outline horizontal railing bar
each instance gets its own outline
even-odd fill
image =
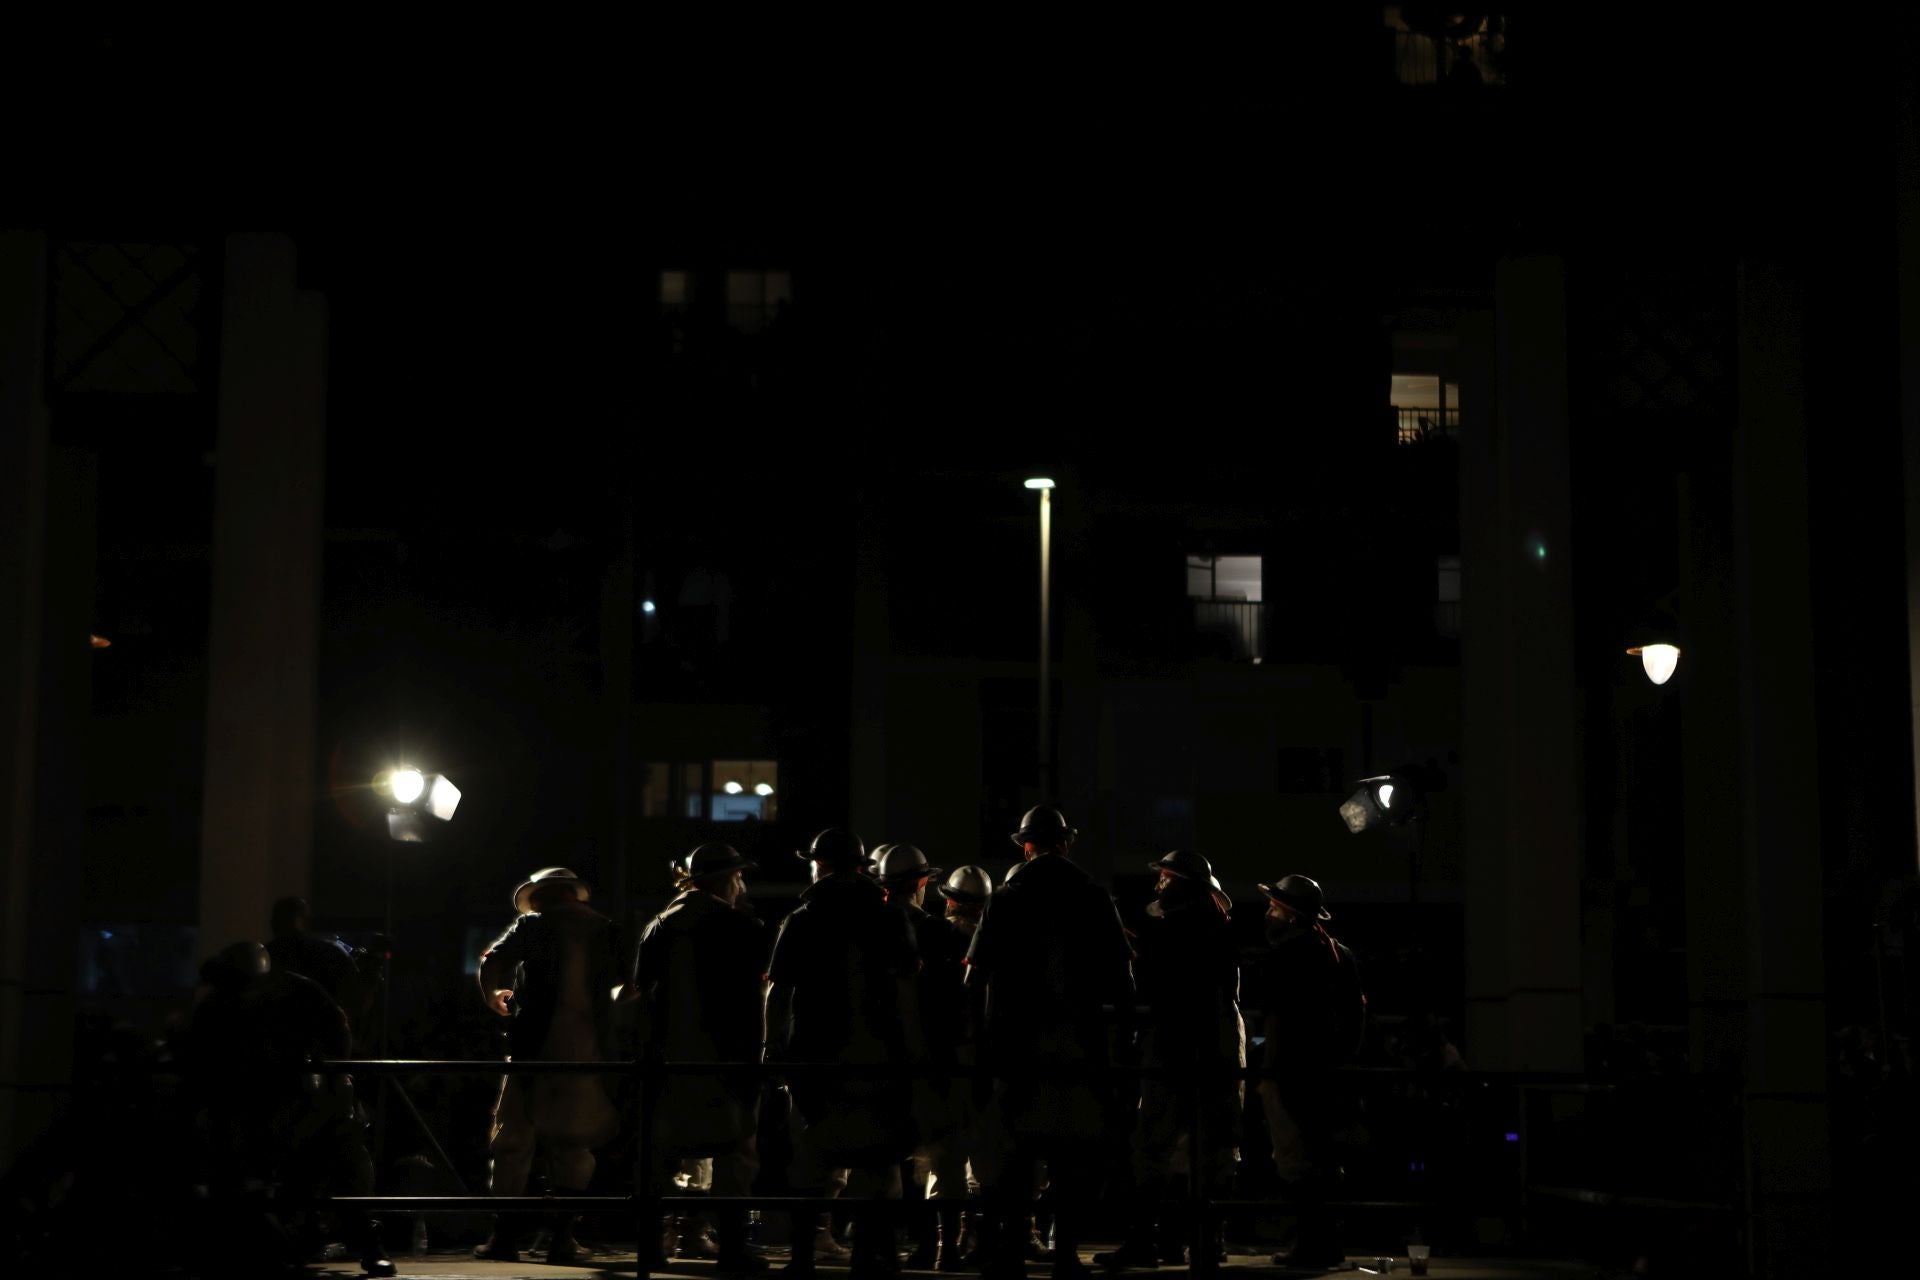
[[[549,1074],[590,1073],[638,1075],[644,1077],[731,1075],[783,1076],[830,1075],[838,1078],[887,1079],[925,1078],[954,1079],[1084,1080],[1110,1077],[1187,1080],[1200,1079],[1253,1081],[1277,1078],[1279,1073],[1264,1067],[1162,1066],[1107,1064],[1018,1068],[899,1063],[854,1064],[825,1062],[712,1062],[624,1060],[594,1061],[569,1060],[323,1059],[284,1067],[307,1072]],[[1478,1085],[1599,1093],[1654,1090],[1729,1089],[1738,1087],[1738,1078],[1712,1075],[1685,1075],[1624,1082],[1595,1081],[1576,1073],[1524,1072],[1428,1072],[1413,1067],[1337,1067],[1328,1073],[1339,1079],[1401,1079],[1451,1087]]]
[[[624,1195],[516,1196],[467,1196],[375,1195],[312,1197],[308,1203],[343,1207],[401,1209],[422,1212],[586,1212],[604,1210],[637,1210],[649,1205],[697,1207],[707,1209],[746,1208],[828,1211],[837,1208],[892,1206],[920,1214],[940,1207],[977,1211],[1009,1203],[982,1197],[927,1199],[864,1199],[855,1197],[723,1196],[684,1194],[645,1197]],[[1516,1197],[1491,1197],[1484,1200],[1383,1200],[1333,1199],[1320,1202],[1325,1207],[1344,1210],[1406,1210],[1511,1205]],[[1294,1203],[1283,1199],[1223,1199],[1198,1202],[1186,1196],[1174,1195],[1138,1202],[1221,1210],[1250,1209],[1289,1209]],[[1111,1204],[1109,1199],[1098,1197],[1061,1198],[1050,1193],[1025,1199],[1025,1204],[1046,1206]],[[292,1205],[293,1199],[276,1199],[275,1203]]]

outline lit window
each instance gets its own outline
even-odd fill
[[[1443,636],[1456,639],[1460,634],[1461,622],[1462,579],[1461,559],[1458,555],[1437,557],[1437,599],[1435,607],[1436,632]]]
[[[671,766],[664,763],[650,763],[642,766],[642,816],[648,818],[660,818],[669,816],[672,811],[671,792]]]
[[[690,289],[690,273],[684,270],[668,269],[660,273],[660,301],[663,309],[670,311],[683,310],[688,305]]]
[[[1395,42],[1394,76],[1402,84],[1476,87],[1505,84],[1505,17],[1499,14],[1463,13],[1436,6],[1385,4],[1384,11],[1385,25],[1393,31]]]
[[[766,760],[715,760],[711,767],[710,818],[715,821],[772,821],[776,815],[779,795],[777,762]]]
[[[1395,373],[1391,380],[1391,401],[1397,420],[1397,441],[1404,445],[1439,438],[1457,438],[1459,425],[1460,385],[1435,374]]]
[[[766,327],[792,300],[791,274],[786,271],[757,271],[738,270],[726,272],[725,294],[729,324],[742,333],[757,333]]]
[[[1258,556],[1191,556],[1187,557],[1187,594],[1190,599],[1258,604],[1262,602],[1262,558]]]
[[[1264,657],[1264,620],[1262,560],[1260,556],[1189,555],[1186,560],[1187,594],[1192,607],[1196,632],[1219,641],[1226,655],[1237,661],[1261,662]]]

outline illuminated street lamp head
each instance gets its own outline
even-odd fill
[[[420,798],[426,788],[426,779],[420,771],[409,767],[395,770],[389,779],[389,788],[395,801],[401,804],[411,804]]]
[[[723,788],[724,792],[729,795],[740,795],[745,789],[742,783],[736,780],[729,780],[724,783]]]
[[[1668,643],[1655,643],[1626,649],[1627,655],[1640,657],[1645,674],[1654,685],[1663,685],[1674,675],[1681,652],[1678,646]]]
[[[759,782],[754,788],[754,792],[757,796],[764,797],[771,796],[774,792],[774,787],[770,784],[766,782]]]
[[[1055,483],[1051,478],[1037,477],[1024,480],[1024,487],[1030,490],[1049,490],[1055,488]]]

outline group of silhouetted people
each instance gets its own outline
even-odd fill
[[[653,1266],[674,1252],[712,1257],[723,1276],[752,1276],[768,1269],[738,1198],[752,1195],[770,1123],[790,1150],[784,1182],[806,1204],[790,1213],[791,1273],[812,1275],[819,1258],[847,1259],[859,1278],[892,1275],[905,1266],[1013,1278],[1044,1258],[1057,1278],[1081,1277],[1088,1209],[1104,1196],[1127,1199],[1126,1238],[1092,1262],[1108,1272],[1182,1262],[1225,1258],[1220,1226],[1194,1224],[1167,1193],[1180,1169],[1209,1200],[1229,1196],[1238,1160],[1249,1042],[1240,1007],[1243,958],[1231,937],[1228,897],[1204,856],[1176,850],[1151,863],[1155,898],[1133,930],[1124,926],[1112,896],[1072,859],[1076,833],[1056,809],[1030,810],[1012,837],[1021,858],[998,886],[981,866],[938,867],[910,843],[867,848],[847,830],[822,830],[798,856],[811,865],[811,883],[772,936],[747,906],[746,877],[757,866],[727,843],[702,844],[674,864],[677,893],[628,948],[571,869],[544,867],[512,891],[515,919],[479,958],[479,987],[488,1010],[506,1020],[510,1061],[590,1063],[614,1059],[616,1009],[632,1008],[645,1061],[645,1193],[670,1197],[692,1182],[714,1195],[711,1238],[681,1218],[640,1243]],[[304,902],[276,905],[273,942],[235,944],[208,961],[191,1041],[216,1193],[245,1197],[271,1187],[336,1195],[372,1192],[365,1119],[346,1076],[301,1072],[302,1063],[352,1055],[352,1022],[370,1010],[378,982],[343,944],[311,933]],[[1329,935],[1320,886],[1291,874],[1266,885],[1266,948],[1253,968],[1264,993],[1257,1091],[1296,1237],[1275,1262],[1304,1270],[1344,1260],[1326,1199],[1335,1179],[1332,1072],[1353,1058],[1364,1030],[1365,1002],[1352,952]],[[553,1196],[586,1194],[601,1150],[625,1127],[605,1075],[588,1069],[507,1073],[495,1100],[489,1142],[491,1194],[524,1196],[537,1161]],[[575,1235],[576,1214],[498,1212],[478,1258],[515,1262],[544,1230],[543,1259],[566,1264],[591,1256]],[[337,1225],[369,1274],[394,1274],[370,1217],[338,1214]],[[1128,1175],[1106,1168],[1119,1098],[1130,1112]],[[852,1247],[837,1239],[822,1203],[846,1198]],[[1051,1250],[1033,1224],[1041,1192],[1053,1209]],[[929,1202],[913,1216],[900,1211],[908,1185]]]
[[[1112,896],[1071,858],[1076,833],[1056,809],[1034,808],[1012,836],[1023,858],[999,887],[976,865],[945,872],[911,844],[867,848],[849,831],[823,830],[799,856],[811,864],[813,881],[771,939],[745,907],[745,878],[756,866],[728,844],[702,844],[675,865],[679,894],[648,924],[622,971],[612,922],[588,906],[589,888],[566,867],[543,868],[514,890],[515,921],[482,956],[479,981],[487,1006],[510,1019],[513,1061],[603,1061],[616,1004],[638,1007],[644,1056],[666,1066],[648,1107],[651,1192],[668,1196],[696,1161],[715,1197],[748,1196],[758,1170],[763,1098],[787,1102],[788,1187],[810,1201],[847,1197],[853,1218],[851,1251],[839,1246],[813,1204],[791,1213],[792,1273],[811,1274],[820,1255],[849,1256],[856,1277],[897,1274],[904,1171],[922,1171],[931,1211],[912,1220],[909,1266],[1017,1277],[1041,1251],[1031,1226],[1032,1201],[1044,1185],[1054,1210],[1051,1274],[1081,1276],[1086,1210],[1108,1186],[1103,1161],[1119,1064],[1143,1068],[1132,1123],[1129,1233],[1119,1247],[1092,1260],[1110,1272],[1186,1259],[1163,1214],[1165,1189],[1180,1163],[1215,1198],[1229,1193],[1238,1153],[1247,1039],[1239,1005],[1242,962],[1230,936],[1229,901],[1205,857],[1177,850],[1154,862],[1155,898],[1141,927],[1125,929]],[[1323,1202],[1335,1176],[1328,1073],[1353,1057],[1364,1031],[1365,1003],[1352,953],[1328,934],[1320,886],[1302,875],[1267,883],[1266,1022],[1258,1087],[1278,1172],[1300,1229],[1280,1262],[1300,1269],[1336,1266],[1344,1257]],[[620,1125],[603,1082],[594,1074],[538,1073],[504,1079],[491,1138],[493,1193],[522,1193],[535,1152],[545,1153],[555,1195],[586,1189],[595,1151]],[[748,1241],[746,1210],[727,1202],[714,1213],[717,1270],[728,1276],[755,1275],[769,1266]],[[539,1223],[502,1213],[478,1257],[516,1260]],[[581,1258],[570,1214],[552,1216],[548,1261]],[[1223,1248],[1216,1226],[1205,1247]]]

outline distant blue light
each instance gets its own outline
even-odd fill
[[[647,615],[653,615],[656,611],[656,604],[651,600],[646,600],[642,602],[642,612]]]
[[[102,940],[111,940],[114,936],[112,932],[108,930],[100,930],[99,935]]]
[[[1504,1136],[1505,1141],[1510,1144],[1517,1144],[1520,1140],[1520,1135],[1516,1132],[1507,1132]]]

